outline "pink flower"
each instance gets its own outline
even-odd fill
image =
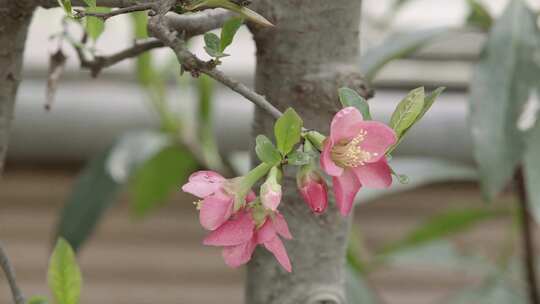
[[[319,214],[323,213],[326,209],[328,204],[327,193],[327,187],[326,183],[320,174],[309,165],[299,170],[297,177],[297,184],[299,191],[305,202],[306,202],[313,212]]]
[[[348,107],[339,111],[334,117],[331,124],[330,136],[325,140],[320,162],[322,168],[325,172],[333,177],[333,183],[336,201],[342,215],[348,215],[352,208],[354,197],[362,186],[377,188],[385,188],[390,186],[392,182],[391,172],[385,157],[386,150],[397,142],[396,134],[391,128],[381,122],[373,121],[364,121],[360,112],[355,107]]]
[[[279,204],[280,204],[282,196],[282,188],[278,181],[280,179],[281,173],[277,167],[273,167],[269,173],[267,178],[265,182],[261,185],[260,190],[260,196],[262,204],[264,207],[272,211],[276,211]]]
[[[218,173],[211,171],[199,171],[192,174],[189,178],[188,183],[182,186],[182,191],[195,195],[203,200],[198,203],[200,211],[199,216],[200,222],[203,227],[208,230],[215,230],[229,219],[233,212],[234,198],[234,194],[227,190],[227,185],[233,183],[226,179]],[[255,194],[251,191],[246,198],[248,202],[255,199]]]
[[[232,267],[238,267],[246,263],[250,260],[256,246],[260,244],[273,253],[275,257],[285,270],[291,272],[292,268],[285,248],[279,236],[288,239],[292,239],[286,222],[283,216],[276,212],[273,217],[266,217],[262,225],[258,228],[249,210],[242,210],[217,229],[213,231],[204,239],[203,244],[211,246],[223,246],[222,254],[226,264]]]

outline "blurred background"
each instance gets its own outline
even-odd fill
[[[218,249],[201,246],[204,231],[199,225],[192,197],[179,192],[179,183],[167,189],[152,189],[143,194],[132,189],[159,174],[127,178],[132,165],[141,156],[133,152],[163,145],[155,131],[165,128],[163,108],[171,115],[187,142],[193,141],[200,129],[197,123],[202,101],[211,99],[213,120],[212,132],[227,168],[241,172],[247,170],[253,105],[222,86],[184,77],[177,79],[177,68],[169,50],[159,50],[152,53],[153,69],[163,80],[157,94],[154,86],[142,84],[133,59],[107,69],[96,79],[79,67],[76,53],[67,45],[63,47],[68,63],[51,110],[44,109],[49,54],[57,50],[57,44],[50,36],[63,30],[61,9],[38,9],[32,23],[25,53],[23,80],[19,90],[11,136],[7,169],[0,183],[0,237],[12,258],[21,286],[26,294],[47,294],[46,271],[52,244],[67,203],[77,201],[76,189],[85,188],[86,205],[100,201],[101,207],[60,227],[68,229],[96,220],[95,230],[80,249],[79,260],[84,278],[82,303],[242,303],[244,270],[230,269],[223,263]],[[442,86],[447,88],[421,122],[413,128],[392,159],[395,168],[408,176],[406,183],[398,183],[387,191],[360,191],[349,255],[353,275],[352,284],[366,303],[522,303],[524,295],[519,284],[519,237],[515,234],[514,194],[508,192],[490,204],[484,203],[478,184],[468,123],[468,87],[474,66],[486,38],[486,32],[466,24],[472,8],[468,1],[422,0],[400,1],[364,0],[361,36],[363,54],[374,55],[370,51],[404,33],[452,29],[452,33],[436,36],[418,50],[387,64],[374,78],[375,96],[370,102],[374,119],[387,121],[397,103],[413,88],[424,86],[429,91]],[[223,60],[222,70],[252,87],[255,64],[254,46],[247,28],[242,27]],[[133,23],[129,15],[108,20],[106,30],[95,45],[98,54],[109,54],[129,46],[134,38],[125,32]],[[81,182],[80,173],[91,159],[111,174],[109,184],[90,179],[93,166],[87,167]],[[505,0],[480,1],[492,16],[498,16],[507,4]],[[0,303],[10,303],[10,295],[4,277],[0,277]],[[193,51],[205,58],[202,38],[193,38]],[[192,171],[202,166],[192,163],[172,167]],[[102,152],[112,150],[115,156],[103,161]],[[540,9],[540,3],[530,1],[531,8]],[[144,195],[156,201],[146,205]],[[484,295],[482,302],[474,297],[475,293]]]

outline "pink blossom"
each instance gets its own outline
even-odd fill
[[[279,236],[288,239],[292,239],[288,226],[283,216],[276,212],[273,217],[269,216],[265,218],[263,224],[258,228],[248,208],[240,211],[217,229],[213,231],[204,239],[203,244],[211,246],[223,246],[222,254],[226,264],[232,267],[238,267],[248,262],[251,258],[255,248],[258,245],[263,245],[268,251],[272,252],[275,257],[285,270],[291,273],[292,267],[285,248]]]
[[[233,212],[234,198],[234,193],[230,193],[227,189],[226,185],[232,183],[216,172],[210,171],[199,171],[192,174],[189,178],[188,183],[182,186],[183,191],[194,195],[202,199],[198,204],[200,212],[199,217],[201,225],[208,230],[215,230],[221,225],[229,219]],[[248,202],[255,199],[255,194],[251,191],[246,198]]]
[[[355,107],[348,107],[339,111],[334,117],[331,123],[330,136],[325,140],[320,162],[323,169],[326,173],[332,176],[336,202],[342,215],[348,215],[351,211],[354,199],[361,186],[376,188],[385,188],[390,186],[392,182],[391,171],[387,163],[385,155],[387,149],[396,143],[396,134],[391,128],[381,122],[373,121],[364,121],[360,112]]]
[[[307,166],[299,171],[297,178],[297,185],[300,193],[304,200],[308,205],[312,211],[318,214],[323,213],[326,209],[328,204],[327,191],[327,187],[326,183],[322,177],[319,173],[309,166]]]

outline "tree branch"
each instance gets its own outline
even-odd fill
[[[254,104],[267,112],[275,118],[278,118],[283,114],[269,102],[268,102],[264,96],[258,94],[243,84],[227,76],[217,69],[214,61],[206,62],[201,60],[188,50],[185,39],[181,39],[166,21],[163,15],[158,15],[150,18],[148,26],[151,33],[174,51],[179,61],[182,65],[183,70],[187,70],[196,78],[201,72],[207,75],[221,83],[243,96]]]
[[[99,18],[105,21],[110,18],[115,16],[141,11],[153,10],[154,4],[150,3],[143,3],[116,9],[109,12],[108,13],[90,12],[85,9],[74,9],[75,13],[74,18],[81,18],[91,16]]]
[[[120,8],[127,7],[135,5],[139,3],[147,3],[154,2],[151,0],[138,0],[140,1],[132,0],[97,0],[97,6],[106,7],[116,7]],[[25,0],[28,1],[32,1],[36,4],[44,8],[52,8],[59,6],[58,0]],[[72,0],[72,6],[87,6],[83,0]]]
[[[24,304],[25,300],[23,295],[21,291],[16,282],[15,274],[8,257],[3,247],[3,245],[0,241],[0,266],[5,274],[12,293],[13,299],[15,304]]]
[[[525,275],[529,298],[529,302],[532,304],[540,304],[540,296],[538,290],[535,255],[533,230],[530,213],[529,204],[527,196],[527,192],[523,168],[520,167],[517,171],[515,179],[516,181],[519,200],[519,209],[521,220],[522,230],[521,228],[523,257],[525,265]]]

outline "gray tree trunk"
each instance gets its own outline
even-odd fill
[[[357,74],[359,53],[359,25],[362,0],[260,0],[255,2],[255,10],[267,17],[277,26],[272,29],[260,29],[252,26],[257,52],[256,90],[267,97],[280,111],[292,106],[303,118],[307,128],[314,128],[327,132],[332,116],[340,108],[336,89],[345,85],[365,93],[362,78]],[[344,290],[346,244],[350,218],[344,218],[339,215],[333,203],[327,212],[321,216],[313,215],[297,193],[294,173],[288,172],[285,179],[285,191],[281,209],[289,223],[294,239],[285,243],[293,266],[293,272],[289,274],[283,271],[271,255],[264,250],[258,249],[248,267],[246,290],[246,302],[250,304],[340,304],[347,303]],[[264,112],[256,109],[253,134],[272,134],[274,120]]]
[[[34,5],[28,4],[23,0],[0,0],[0,104],[0,173],[2,172],[4,160],[7,152],[10,126],[12,120],[17,89],[20,82],[23,56],[26,37],[34,8]]]

